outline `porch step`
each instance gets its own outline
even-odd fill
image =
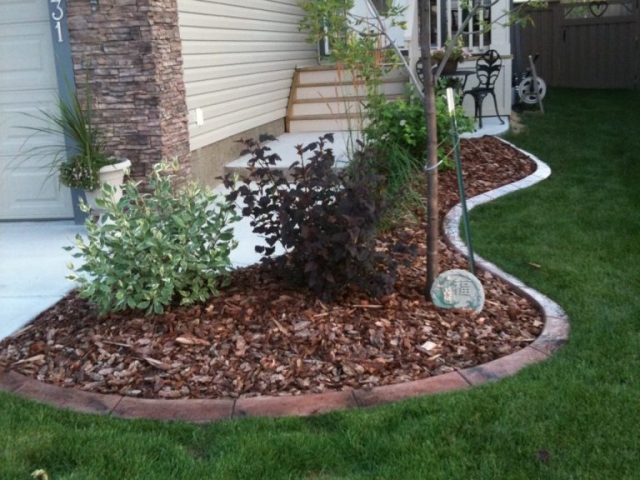
[[[311,67],[304,67],[299,70],[299,85],[318,83],[352,83],[354,79],[351,71],[339,69],[334,66],[313,66]],[[390,82],[406,82],[407,76],[401,69],[397,69],[390,72],[383,77],[383,81]]]
[[[300,84],[295,88],[295,100],[314,99],[323,100],[327,98],[334,98],[357,97],[366,96],[366,90],[365,85],[361,83],[341,82],[337,83],[327,82],[318,82],[314,83]],[[380,87],[380,93],[387,95],[400,95],[405,91],[405,86],[403,82],[383,82]]]
[[[320,131],[325,132],[358,132],[362,130],[365,125],[363,123],[364,121],[362,115],[340,114],[332,114],[328,115],[319,115],[297,116],[290,117],[288,121],[288,131],[292,133],[305,132],[316,132]]]
[[[285,171],[288,171],[291,165],[295,162],[300,161],[296,148],[297,145],[307,145],[315,141],[326,133],[334,131],[325,129],[320,131],[301,131],[294,133],[286,133],[278,137],[275,141],[265,143],[272,151],[268,153],[277,153],[281,159],[273,168]],[[326,148],[333,149],[337,164],[345,164],[348,162],[347,151],[347,146],[350,142],[347,134],[339,132],[334,134],[334,143],[327,143]],[[224,169],[224,174],[237,174],[241,176],[248,176],[248,165],[251,155],[247,154],[227,164]],[[305,157],[310,156],[307,153]]]
[[[363,96],[344,98],[337,97],[324,99],[320,100],[316,99],[305,99],[294,101],[291,110],[291,119],[302,116],[325,115],[335,115],[340,114],[359,115],[364,109],[366,104],[367,98]]]
[[[365,113],[365,104],[367,100],[366,86],[362,80],[354,79],[350,71],[341,69],[332,64],[312,67],[303,67],[296,70],[288,107],[286,121],[287,132],[315,132],[358,131],[362,129],[362,119]],[[404,94],[407,77],[402,70],[395,70],[386,75],[379,86],[379,91],[392,101]]]
[[[330,115],[343,114],[358,115],[365,110],[368,99],[366,96],[356,96],[347,98],[341,97],[324,98],[320,100],[316,99],[301,99],[294,101],[290,112],[293,117],[316,115]],[[401,97],[400,95],[388,95],[387,100],[394,100]]]

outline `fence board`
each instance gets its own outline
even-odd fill
[[[638,0],[611,0],[605,5],[601,2],[577,3],[550,3],[546,9],[529,11],[535,26],[522,29],[520,35],[520,52],[524,60],[530,54],[541,53],[537,65],[539,75],[551,86],[581,88],[638,88],[638,74],[640,67],[637,38],[640,32]]]

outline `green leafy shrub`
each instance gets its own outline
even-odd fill
[[[117,203],[114,199],[115,188],[104,185],[104,199],[96,201],[105,212],[98,223],[89,218],[86,223],[87,241],[77,235],[74,257],[84,259],[84,264],[76,270],[71,263],[68,267],[75,272],[66,277],[78,282],[80,295],[98,306],[101,313],[130,309],[146,310],[147,314],[162,313],[167,305],[178,303],[185,305],[205,301],[212,295],[218,295],[218,287],[228,285],[230,268],[230,252],[237,245],[230,224],[239,218],[229,203],[221,200],[212,192],[193,183],[174,191],[171,184],[170,166],[164,162],[155,166],[149,177],[150,194],[140,194],[138,187],[139,183],[128,182],[124,187],[122,197]],[[83,205],[83,210],[88,212],[88,207]]]
[[[347,285],[355,285],[375,295],[389,292],[394,278],[393,270],[386,255],[375,251],[376,228],[385,210],[385,200],[380,188],[381,177],[371,171],[366,151],[356,151],[352,163],[354,168],[337,170],[332,149],[327,147],[327,143],[333,142],[333,135],[327,134],[307,146],[297,146],[300,161],[293,164],[287,172],[273,167],[281,158],[261,143],[274,137],[262,136],[259,142],[251,140],[245,142],[252,157],[249,162],[250,174],[239,183],[225,177],[225,185],[233,190],[227,197],[231,202],[241,198],[243,204],[242,215],[251,218],[254,233],[264,236],[267,245],[256,246],[256,252],[263,254],[262,262],[274,268],[287,271],[287,277],[304,282],[311,291],[330,299]],[[273,258],[276,243],[280,243],[288,253]]]
[[[408,8],[395,5],[393,1],[387,3],[386,8],[378,10],[379,18],[375,19],[369,13],[362,14],[353,8],[355,4],[354,0],[297,0],[297,4],[305,13],[299,24],[299,30],[306,33],[308,42],[316,46],[320,42],[328,41],[331,52],[329,56],[332,62],[352,72],[359,80],[363,80],[369,101],[379,94],[383,76],[394,69],[400,62],[399,51],[393,48],[388,48],[381,31],[381,24],[406,29],[406,24],[402,14]]]
[[[423,106],[420,97],[409,88],[403,97],[393,101],[389,101],[371,105],[368,112],[370,121],[363,133],[366,144],[373,147],[381,153],[386,153],[393,148],[401,148],[415,158],[422,159],[426,151],[426,126]]]
[[[408,89],[403,98],[388,102],[375,104],[368,113],[369,123],[363,132],[366,144],[377,151],[375,169],[391,180],[397,179],[398,185],[393,182],[392,186],[402,186],[408,179],[407,175],[413,175],[424,167],[426,158],[427,140],[426,123],[422,101],[414,89]],[[438,156],[445,167],[452,167],[452,163],[446,160],[452,147],[451,127],[444,90],[440,89],[436,96],[436,112],[438,137]],[[461,106],[456,109],[459,132],[473,131],[473,122],[466,115]]]

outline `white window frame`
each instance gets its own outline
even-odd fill
[[[451,38],[455,32],[452,31],[454,11],[458,19],[462,18],[464,13],[460,0],[437,0],[437,45],[432,45],[437,48],[443,46],[447,39]],[[485,34],[479,33],[472,33],[478,26],[478,22],[474,19],[472,19],[462,34],[465,44],[471,53],[482,53],[488,50],[491,45],[491,30]],[[491,9],[481,9],[476,15],[484,15],[487,22],[491,22]],[[446,32],[441,31],[444,24],[446,27]],[[446,10],[442,7],[445,1],[447,5]]]

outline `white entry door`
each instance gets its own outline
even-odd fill
[[[31,118],[27,114],[42,117],[40,110],[54,111],[57,94],[57,82],[47,0],[0,0],[0,220],[73,218],[73,210],[69,188],[59,186],[57,178],[47,166],[51,160],[41,155],[34,155],[33,147],[40,145],[63,144],[62,136],[36,135],[20,126],[42,126],[44,122]]]

